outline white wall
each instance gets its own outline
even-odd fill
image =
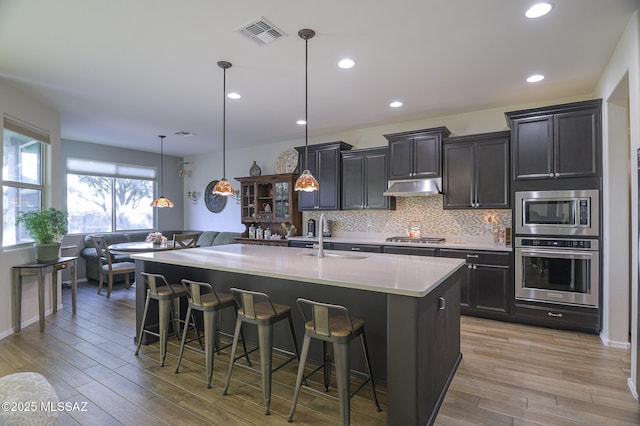
[[[631,328],[632,366],[630,386],[637,396],[638,305],[638,175],[636,153],[640,146],[640,18],[638,12],[634,12],[600,80],[595,92],[597,97],[602,97],[605,102],[603,114],[603,148],[605,152],[603,176],[604,188],[604,205],[603,249],[605,254],[604,289],[607,295],[603,313],[604,317],[603,340],[611,342],[628,342],[628,308],[629,295],[631,298]],[[627,163],[631,159],[629,166],[631,225],[631,231],[626,236],[616,234],[619,224],[625,220],[624,206],[629,204],[618,205],[620,199],[628,198],[629,189],[626,181],[617,169]],[[629,130],[628,139],[630,147],[627,147],[626,129],[621,129],[620,98],[619,88],[628,85]],[[620,269],[629,270],[629,265],[625,260],[625,246],[628,240],[628,235],[631,239],[631,296],[629,293],[629,281],[619,274]]]
[[[47,166],[46,173],[48,197],[45,201],[45,206],[61,207],[60,188],[61,175],[59,167],[49,167],[60,163],[60,117],[57,111],[53,110],[13,88],[4,82],[0,80],[0,120],[6,115],[11,116],[45,131],[50,134],[51,144],[47,154]],[[27,248],[3,249],[0,258],[0,310],[0,339],[12,333],[12,315],[11,266],[30,262],[35,260],[35,248],[32,246]],[[38,320],[38,308],[37,285],[36,280],[30,277],[24,279],[22,303],[22,312],[23,326]],[[51,311],[52,307],[51,288],[51,282],[49,278],[45,283],[46,287],[46,301],[45,310]]]

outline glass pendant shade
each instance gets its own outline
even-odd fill
[[[163,196],[160,196],[160,197],[153,201],[151,205],[152,207],[163,208],[167,207],[171,208],[174,207],[174,203],[169,199]]]
[[[228,181],[226,178],[222,178],[215,186],[213,192],[215,194],[221,195],[224,196],[229,196],[234,195],[234,190],[232,186]]]
[[[163,195],[160,196],[151,203],[151,207],[163,208],[167,207],[172,209],[174,207],[174,203]],[[164,158],[163,151],[163,141],[165,137],[164,135],[159,135],[161,142],[161,153],[160,176],[160,180],[159,193],[163,194],[163,162]]]
[[[319,184],[317,181],[307,168],[306,168],[296,181],[294,189],[297,191],[311,192],[319,190]]]

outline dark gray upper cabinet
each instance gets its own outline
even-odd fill
[[[417,178],[428,178],[441,177],[441,150],[442,142],[450,133],[446,127],[439,127],[435,128],[383,135],[389,142],[389,180]]]
[[[395,197],[386,197],[382,195],[387,187],[387,179],[388,148],[385,147],[342,152],[342,210],[373,209],[395,209]]]
[[[300,153],[299,164],[299,169],[301,173],[307,164],[310,171],[318,182],[320,187],[318,191],[310,192],[298,191],[298,211],[323,210],[340,210],[341,159],[340,151],[349,150],[353,146],[341,141],[312,145],[308,147],[308,163],[305,163],[305,146],[294,148]]]
[[[444,142],[444,173],[443,177],[444,197],[444,209],[496,208],[509,208],[509,132],[505,131],[451,138]]]
[[[505,113],[511,128],[513,180],[576,178],[598,177],[600,173],[601,141],[601,100],[594,100],[562,105]]]

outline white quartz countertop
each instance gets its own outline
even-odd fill
[[[325,258],[319,258],[313,255],[317,250],[286,247],[232,244],[226,245],[147,253],[133,254],[131,258],[152,262],[240,273],[364,290],[416,297],[423,297],[466,263],[464,259],[369,253],[354,253],[341,251],[325,250]]]

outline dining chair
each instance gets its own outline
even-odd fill
[[[190,233],[186,234],[174,234],[173,239],[173,248],[187,248],[196,247],[200,233]]]
[[[135,274],[135,263],[128,261],[116,262],[113,255],[109,249],[105,236],[91,236],[92,242],[99,256],[99,267],[100,271],[99,284],[97,293],[100,294],[102,289],[105,274],[107,275],[108,285],[106,298],[110,298],[113,285],[114,275],[125,275],[125,285],[127,289],[130,287],[130,281],[129,274]]]

